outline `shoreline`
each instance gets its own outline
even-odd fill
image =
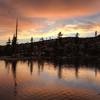
[[[64,56],[64,57],[59,56],[53,57],[43,57],[45,56],[38,57],[34,56],[26,57],[17,57],[5,56],[3,57],[4,56],[0,57],[0,60],[11,61],[22,61],[26,60],[27,62],[27,60],[32,61],[32,60],[43,61],[47,61],[57,63],[65,63],[63,64],[68,63],[72,63],[73,65],[73,63],[77,64],[75,63],[79,64],[77,63],[82,64],[86,64],[84,63],[88,64],[86,63],[93,64],[100,64],[100,58],[95,56],[83,56],[85,57],[81,56],[76,56],[68,57]]]

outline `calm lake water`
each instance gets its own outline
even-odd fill
[[[38,61],[20,61],[16,62],[16,61],[11,62],[5,61],[0,61],[0,100],[100,100],[100,69],[99,71],[100,66],[89,66],[83,65],[79,66],[64,64],[65,65],[57,64],[59,65],[48,62]]]

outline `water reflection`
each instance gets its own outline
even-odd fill
[[[15,87],[17,85],[16,80],[16,75],[17,63],[21,62],[22,63],[26,63],[30,70],[30,74],[32,75],[34,66],[34,63],[38,63],[37,64],[38,71],[37,71],[40,76],[40,73],[44,71],[44,67],[46,67],[45,64],[47,63],[48,64],[52,64],[52,65],[56,70],[57,68],[57,71],[58,75],[57,73],[59,80],[60,78],[61,80],[62,76],[63,71],[62,71],[65,67],[66,69],[69,68],[73,68],[75,71],[75,77],[78,78],[79,77],[79,73],[80,67],[85,66],[85,68],[95,69],[94,70],[95,74],[95,78],[97,76],[98,72],[99,70],[100,72],[100,66],[99,68],[100,65],[99,64],[95,64],[91,65],[87,64],[84,65],[79,63],[77,58],[74,62],[74,63],[71,64],[63,63],[63,61],[61,60],[54,62],[56,61],[52,62],[39,59],[37,61],[31,60],[22,61],[12,60],[14,61],[9,61],[5,60],[4,63],[5,61],[5,67],[8,71],[9,73],[10,68],[10,64],[11,66],[12,72],[15,83]]]
[[[33,61],[32,60],[28,60],[28,65],[30,69],[30,73],[32,76],[33,70]]]
[[[10,67],[11,64],[12,76],[13,74],[14,87],[14,94],[16,97],[17,93],[17,77],[16,73],[17,61],[16,60],[12,61],[7,61],[6,59],[5,64],[5,66],[8,70],[9,73]]]
[[[71,86],[69,87],[75,86],[76,88],[80,86],[81,87],[86,88],[97,90],[97,87],[99,92],[100,90],[100,69],[99,64],[91,64],[93,65],[88,64],[88,63],[84,65],[77,60],[79,59],[74,60],[74,62],[69,64],[62,61],[63,60],[51,61],[47,61],[40,59],[37,60],[31,60],[19,61],[15,60],[9,61],[8,60],[4,61],[6,70],[7,70],[8,74],[11,72],[13,77],[13,81],[14,85],[13,90],[14,96],[18,96],[18,94],[20,95],[19,91],[19,87],[23,86],[27,86],[27,85],[24,85],[28,82],[28,87],[30,87],[31,86],[29,82],[30,81],[32,81],[32,88],[37,84],[38,86],[38,88],[42,88],[41,84],[42,86],[45,82],[45,86],[46,88],[50,88],[48,87],[52,84],[50,83],[52,80],[52,83],[55,87],[55,83],[57,86],[57,82],[59,87],[59,84],[62,88],[62,86],[67,87]],[[28,76],[28,71],[31,74],[29,75]],[[95,89],[94,89],[93,84],[95,87]],[[95,74],[95,78],[93,77]],[[0,82],[2,81],[0,78]],[[34,83],[35,81],[36,83],[36,84]],[[33,88],[32,92],[34,90]],[[24,77],[21,76],[23,75]],[[8,79],[7,81],[9,81]],[[24,82],[25,80],[25,84]],[[29,95],[28,93],[27,95]],[[36,74],[37,73],[39,74]],[[47,84],[47,87],[46,86]]]
[[[39,59],[37,63],[38,63],[38,74],[40,75],[41,72],[43,72],[44,66],[44,61],[40,59]]]

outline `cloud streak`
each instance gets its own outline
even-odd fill
[[[0,39],[2,39],[2,37],[6,37],[5,39],[9,36],[10,38],[15,31],[15,20],[18,15],[19,17],[19,38],[23,38],[25,33],[26,35],[27,33],[26,37],[31,36],[39,37],[44,36],[56,36],[58,31],[60,31],[60,30],[68,34],[68,31],[71,35],[72,31],[74,32],[79,31],[82,35],[80,36],[89,36],[91,35],[87,33],[92,33],[92,31],[96,30],[100,31],[100,0],[0,0]]]
[[[12,3],[19,13],[20,14],[27,16],[45,17],[66,17],[81,16],[85,14],[87,14],[87,15],[95,13],[100,12],[100,0],[12,0]]]

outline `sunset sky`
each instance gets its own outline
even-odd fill
[[[19,27],[18,34],[19,34],[18,38],[24,41],[27,41],[32,35],[34,39],[39,38],[43,37],[46,38],[52,37],[56,37],[59,31],[60,32],[61,31],[66,37],[70,36],[74,36],[76,32],[79,32],[81,37],[94,36],[94,32],[97,31],[100,33],[100,0],[0,0],[0,43],[1,43],[7,40],[9,37],[12,38],[12,36],[15,32],[16,17],[18,16],[19,18]]]

